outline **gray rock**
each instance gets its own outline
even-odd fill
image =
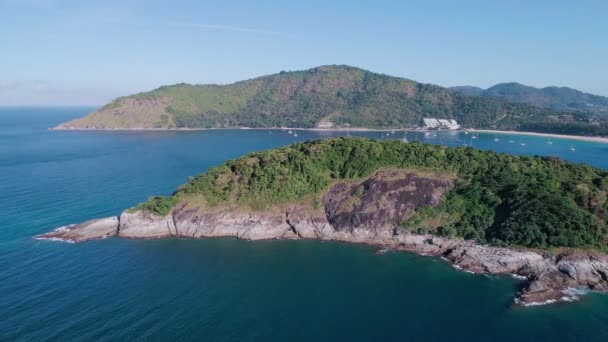
[[[64,226],[47,233],[35,236],[34,239],[47,240],[55,240],[69,242],[81,242],[90,240],[106,238],[117,234],[119,223],[118,217],[114,216],[113,217],[91,220],[80,224]]]
[[[469,241],[445,238],[433,235],[419,235],[400,228],[398,224],[420,207],[437,205],[442,194],[454,186],[449,179],[423,177],[410,172],[398,171],[382,171],[358,184],[348,183],[337,184],[323,197],[324,208],[314,209],[310,205],[298,204],[286,204],[261,212],[235,206],[212,208],[189,207],[183,204],[164,217],[141,211],[134,212],[126,211],[120,215],[120,222],[116,217],[89,221],[79,225],[69,226],[35,237],[42,239],[59,239],[72,242],[76,242],[116,235],[127,238],[151,238],[174,237],[202,238],[209,237],[232,237],[251,240],[270,239],[310,239],[331,240],[369,244],[383,248],[442,257],[460,270],[484,274],[512,274],[524,279],[526,283],[516,299],[517,303],[527,305],[574,299],[581,288],[597,291],[608,291],[608,256],[599,253],[566,251],[553,256],[529,250],[482,245]]]

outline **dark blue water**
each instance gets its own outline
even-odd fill
[[[425,341],[465,340],[472,341],[608,341],[608,295],[590,294],[578,303],[521,309],[512,306],[513,295],[520,284],[509,277],[493,278],[458,272],[440,260],[395,252],[377,256],[371,247],[309,241],[271,241],[251,242],[228,239],[198,240],[173,239],[157,240],[134,240],[112,239],[76,244],[32,240],[31,236],[70,223],[117,214],[151,195],[169,193],[190,176],[246,152],[280,146],[299,140],[332,136],[339,133],[298,132],[298,138],[281,131],[120,132],[49,132],[47,128],[87,112],[88,108],[22,109],[0,108],[0,341],[81,340],[142,341],[155,340],[244,341],[376,340]],[[521,154],[545,154],[608,168],[608,145],[553,139],[512,136],[479,135],[477,139],[461,133],[430,136],[408,133],[408,139],[451,145],[472,144],[477,147]],[[379,138],[381,133],[352,133]],[[387,138],[401,138],[401,132]]]

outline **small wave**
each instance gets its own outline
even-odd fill
[[[460,266],[455,264],[451,265],[456,269],[463,272],[472,274],[476,274],[475,272],[468,270],[464,269]]]
[[[573,302],[578,300],[584,295],[593,292],[589,289],[585,288],[566,288],[561,292],[565,295],[557,299],[551,299],[541,302],[533,302],[522,304],[525,306],[535,306],[546,305],[555,303],[560,302]],[[515,301],[516,304],[520,304],[520,300],[516,298]]]
[[[561,292],[566,296],[561,297],[562,302],[563,301],[572,302],[580,299],[580,297],[592,292],[590,289],[586,288],[567,288]]]
[[[550,304],[556,303],[559,300],[554,299],[550,299],[543,302],[535,302],[525,303],[524,306],[538,306]],[[516,298],[516,303],[520,303],[519,302]]]
[[[34,239],[39,240],[57,241],[69,243],[75,243],[75,241],[70,239],[66,239],[55,237],[34,237]]]

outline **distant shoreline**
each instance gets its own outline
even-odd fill
[[[217,128],[72,128],[54,127],[48,129],[54,131],[135,131],[200,131],[223,130],[282,130],[330,132],[389,132],[393,131],[398,132],[426,132],[422,129],[384,128],[365,128],[361,127],[343,128],[301,128],[279,127],[239,127]],[[444,132],[471,132],[510,135],[523,135],[563,139],[604,143],[608,143],[608,137],[567,135],[561,134],[518,131],[508,131],[481,129],[472,129],[467,129],[448,131]]]
[[[543,137],[574,140],[585,141],[597,142],[602,143],[608,143],[608,137],[588,136],[566,135],[561,134],[547,133],[543,133],[520,131],[501,131],[497,130],[475,129],[467,129],[466,131],[472,132],[487,133],[501,134],[522,135],[534,136]]]

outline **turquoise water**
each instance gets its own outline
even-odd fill
[[[193,240],[180,239],[146,240],[112,239],[76,244],[32,240],[31,236],[67,224],[115,214],[155,194],[168,194],[189,177],[223,161],[251,151],[276,147],[298,140],[335,136],[339,133],[298,132],[298,138],[281,131],[117,132],[49,132],[47,128],[92,110],[88,108],[20,109],[0,108],[0,333],[0,341],[82,340],[143,341],[154,340],[243,341],[377,340],[422,341],[466,340],[471,341],[608,341],[608,295],[592,294],[573,304],[525,308],[512,307],[512,298],[520,283],[508,277],[489,277],[458,272],[439,259],[400,253],[375,254],[372,247],[313,241],[268,241],[252,242],[229,239]],[[481,135],[476,139],[462,133],[427,136],[408,132],[408,139],[451,145],[472,144],[476,147],[520,154],[554,155],[608,169],[608,144],[571,141],[533,137]],[[380,138],[379,132],[352,134]]]

